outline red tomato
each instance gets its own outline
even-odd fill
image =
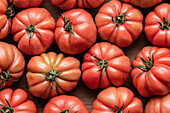
[[[169,17],[170,13],[170,4],[164,3],[160,5],[155,8],[154,11],[150,12],[146,17],[145,21],[145,25],[144,30],[145,30],[145,34],[148,40],[153,44],[157,46],[164,47],[169,47],[170,49],[170,15]]]
[[[32,101],[28,99],[28,95],[25,91],[21,89],[16,89],[14,92],[13,90],[8,88],[9,89],[5,89],[1,91],[0,92],[0,112],[5,113],[37,113],[37,109],[36,106],[33,101]]]
[[[92,89],[101,88],[105,88],[111,85],[112,84],[116,86],[121,86],[126,80],[130,71],[130,59],[126,56],[125,55],[123,51],[119,48],[118,47],[107,42],[96,43],[93,47],[92,46],[89,50],[84,56],[83,58],[82,71],[83,71],[82,78],[83,82],[87,85],[88,88]]]
[[[104,40],[108,40],[109,42],[114,43],[120,47],[126,47],[130,45],[131,43],[139,37],[143,29],[143,25],[142,23],[143,19],[143,15],[142,14],[139,10],[135,8],[131,5],[124,3],[121,2],[117,0],[111,0],[111,1],[103,5],[99,10],[95,18],[95,21],[98,28],[98,32],[100,37]]]
[[[79,98],[73,96],[61,95],[63,96],[58,96],[51,99],[46,105],[44,109],[43,113],[88,113],[88,112],[84,104]]]
[[[142,8],[146,8],[151,7],[161,2],[163,0],[122,0],[125,2],[130,3],[136,6],[138,6]]]
[[[2,39],[6,37],[6,35],[7,37],[9,33],[11,28],[11,18],[14,14],[14,11],[12,7],[14,6],[10,5],[12,6],[8,6],[8,4],[7,0],[0,0],[0,39]]]
[[[73,9],[63,13],[63,14],[58,20],[56,24],[55,35],[55,40],[61,51],[65,52],[63,53],[74,54],[78,54],[83,52],[93,45],[95,43],[97,35],[97,30],[95,24],[91,15],[86,11],[82,9]]]
[[[147,104],[145,108],[145,113],[170,113],[170,94],[163,96],[158,96],[151,99]]]
[[[11,86],[13,82],[17,82],[22,75],[24,71],[25,63],[24,57],[23,56],[19,50],[13,45],[2,42],[0,42],[0,89],[5,87],[6,86]]]
[[[22,8],[34,7],[39,6],[42,4],[43,0],[8,0],[9,2],[14,3],[15,7]]]
[[[82,8],[96,8],[101,5],[104,1],[105,0],[51,0],[52,4],[63,10],[68,10],[73,8],[77,6],[77,7]]]
[[[142,102],[141,100],[134,96],[133,92],[125,87],[119,87],[117,88],[113,87],[109,87],[101,92],[97,95],[97,99],[95,100],[93,104],[93,108],[91,113],[122,113],[143,113],[143,109]]]
[[[67,57],[65,58],[63,54],[57,54],[53,52],[46,53],[48,54],[43,53],[39,56],[35,56],[31,58],[27,66],[28,70],[28,72],[26,76],[29,89],[30,92],[36,97],[46,98],[50,98],[55,96],[59,94],[63,94],[67,91],[71,91],[77,85],[81,75],[80,66],[80,61],[73,57]]]
[[[18,48],[23,52],[28,55],[35,55],[40,54],[46,50],[52,43],[54,39],[54,35],[53,31],[55,27],[55,21],[47,10],[43,8],[30,8],[19,12],[13,20],[12,23],[11,33],[15,36],[13,38],[17,43],[18,41]]]
[[[148,47],[144,47],[138,54],[135,59],[132,63],[133,68],[131,72],[131,78],[133,82],[133,84],[137,89],[140,94],[145,97],[149,97],[153,95],[165,95],[169,93],[170,91],[170,49],[166,48],[162,48],[147,46]]]

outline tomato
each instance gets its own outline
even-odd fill
[[[130,71],[130,59],[126,56],[125,55],[123,51],[119,48],[118,47],[107,42],[100,42],[102,43],[97,43],[92,47],[89,50],[84,56],[83,59],[83,63],[81,68],[83,72],[82,77],[83,82],[87,85],[88,88],[92,89],[101,88],[105,88],[111,85],[112,84],[116,86],[121,86],[126,80]]]
[[[131,77],[133,84],[137,89],[140,94],[145,97],[150,97],[153,95],[165,95],[169,93],[170,91],[170,49],[166,48],[162,48],[147,46],[148,47],[144,47],[137,55],[135,59],[132,63],[133,68],[131,72]]]
[[[37,109],[36,106],[33,101],[32,101],[28,99],[28,95],[25,91],[21,89],[16,89],[14,92],[13,90],[8,88],[9,89],[5,89],[1,91],[0,92],[0,112],[5,113],[37,113]]]
[[[164,3],[162,4],[157,6],[154,10],[155,11],[151,11],[146,17],[145,22],[145,26],[144,28],[145,34],[148,40],[153,44],[157,46],[164,47],[169,47],[170,49],[170,15],[169,17],[170,13],[170,4]]]
[[[73,9],[63,13],[63,14],[58,20],[56,24],[55,35],[55,40],[61,51],[65,52],[63,53],[74,54],[78,54],[83,52],[93,45],[95,43],[97,35],[97,30],[95,24],[91,15],[86,11],[82,9]]]
[[[47,50],[52,43],[54,39],[54,35],[53,31],[55,27],[55,21],[47,10],[43,8],[29,8],[18,13],[14,18],[12,22],[12,24],[11,33],[15,36],[13,37],[14,41],[18,42],[18,48],[24,53],[28,55],[35,55],[40,54],[45,51]]]
[[[58,96],[51,99],[46,105],[44,109],[43,113],[88,113],[88,112],[83,102],[78,98],[74,96],[60,95],[62,96]]]
[[[8,44],[4,42],[0,42],[0,54],[1,52],[0,59],[0,89],[5,87],[6,86],[10,86],[14,83],[12,82],[17,82],[22,75],[24,71],[25,63],[25,61],[23,55],[21,53],[14,45]]]
[[[130,3],[136,6],[138,6],[142,8],[146,8],[151,7],[161,2],[163,0],[122,0],[125,2]]]
[[[28,63],[27,67],[28,69],[28,73],[26,74],[29,90],[32,94],[33,96],[37,97],[46,98],[50,98],[55,96],[59,94],[63,94],[67,91],[71,91],[77,85],[81,75],[81,72],[79,68],[80,66],[80,61],[73,57],[67,57],[65,58],[63,54],[57,54],[53,52],[46,53],[48,54],[43,53],[39,56],[36,56],[32,57]]]
[[[158,96],[151,99],[147,104],[145,108],[145,113],[170,113],[170,94],[163,96]]]
[[[110,87],[102,91],[98,94],[96,99],[93,104],[92,112],[91,113],[123,113],[143,113],[143,110],[142,101],[136,97],[134,95],[132,91],[125,87],[120,87],[116,88],[114,87]]]
[[[11,18],[14,14],[14,11],[12,7],[14,7],[12,5],[8,5],[8,4],[7,0],[0,0],[0,39],[2,39],[6,37],[6,35],[7,37],[11,28]]]
[[[135,8],[131,5],[124,3],[121,2],[117,0],[111,0],[111,1],[103,5],[99,10],[95,18],[95,20],[98,30],[99,36],[104,40],[108,40],[108,41],[117,45],[120,47],[125,47],[129,46],[132,42],[138,38],[142,32],[143,28],[143,24],[142,23],[143,19],[143,15],[142,14],[139,10]]]
[[[104,1],[105,0],[51,0],[52,4],[63,10],[68,10],[73,8],[77,6],[77,7],[82,8],[96,8],[100,6]]]
[[[26,8],[40,6],[42,4],[43,0],[7,0],[10,2],[14,4],[16,6],[14,7],[22,8]]]

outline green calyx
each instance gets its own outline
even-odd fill
[[[2,81],[1,85],[0,83],[0,88],[1,90],[1,86],[4,84],[5,86],[6,81],[11,80],[9,81],[16,82],[20,79],[16,80],[11,79],[11,73],[7,70],[5,70],[1,72],[3,73],[0,74],[0,78]]]
[[[63,73],[58,73],[56,72],[58,71],[54,70],[51,69],[48,73],[48,74],[43,73],[41,74],[45,75],[46,80],[50,80],[51,82],[51,89],[52,87],[53,82],[55,82],[57,76],[58,77]]]
[[[132,21],[130,20],[126,20],[125,17],[126,16],[128,16],[126,14],[129,9],[129,7],[127,8],[125,12],[121,15],[120,16],[120,12],[118,7],[115,5],[115,7],[117,7],[118,11],[119,14],[115,16],[117,17],[114,17],[117,19],[114,20],[112,16],[112,22],[116,23],[116,26],[122,25],[125,21]]]
[[[5,97],[4,97],[8,105],[9,106],[7,106],[0,104],[0,106],[4,107],[0,109],[0,112],[3,113],[13,113],[14,111],[12,107],[11,109],[11,106]]]
[[[7,9],[5,15],[6,13],[7,18],[9,18],[15,15],[15,11],[13,7],[14,3],[9,3],[9,7]]]
[[[163,17],[163,21],[159,22],[156,22],[160,24],[160,28],[164,30],[167,29],[169,29],[170,23],[170,21],[169,23],[167,19]]]
[[[61,111],[60,113],[70,113],[70,110],[74,108],[69,108],[71,109],[66,109]],[[80,110],[78,110],[74,113],[76,113]]]
[[[72,22],[70,22],[70,19],[66,21],[65,17],[62,13],[61,15],[63,17],[64,21],[64,26],[63,27],[67,33],[68,32],[71,36],[71,33],[73,33],[74,35]]]
[[[116,109],[114,110],[113,110],[109,108],[108,109],[113,112],[118,113],[123,113],[123,112],[122,108],[123,110],[124,103],[120,109],[119,107],[115,105]],[[128,113],[130,112],[129,110]]]
[[[93,62],[100,67],[100,70],[97,71],[102,71],[105,77],[106,77],[106,75],[105,71],[108,65],[108,62],[106,60],[102,60],[98,58],[94,55],[92,54],[93,57],[99,61],[97,63],[92,57]]]

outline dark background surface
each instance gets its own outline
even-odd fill
[[[82,81],[81,79],[79,82],[79,83],[75,89],[71,91],[66,93],[68,95],[73,95],[79,98],[83,101],[89,112],[90,113],[92,108],[93,101],[94,101],[98,93],[104,89],[100,89],[92,90],[88,89]],[[45,99],[37,98],[31,95],[30,91],[29,93],[25,75],[26,77],[27,70],[25,66],[25,71],[23,75],[20,79],[19,82],[13,84],[11,87],[14,90],[18,88],[24,89],[28,94],[30,99],[34,101],[37,107],[38,111],[37,113],[42,113],[45,105],[48,101],[50,99]],[[148,45],[153,45],[148,41],[147,40],[143,31],[139,38],[133,42],[130,46],[125,48],[121,48],[130,59],[132,61],[134,60],[137,53],[144,47]],[[50,0],[44,0],[43,4],[39,7],[42,7],[48,10],[55,19],[57,22],[57,20],[59,16],[63,11],[59,9],[51,4]],[[128,77],[128,78],[124,84],[123,86],[128,88],[132,91],[134,92],[135,96],[136,96],[142,100],[144,108],[149,99],[151,98],[147,98],[140,96],[138,92],[134,87],[131,80],[130,81],[130,77]],[[53,42],[53,43],[50,47],[46,52],[55,51],[53,52],[59,53],[61,52],[55,42]],[[139,9],[140,9],[143,14],[145,20],[146,15],[156,7],[157,5],[156,6],[149,8],[141,9],[143,8],[135,7]],[[10,35],[4,39],[0,40],[1,41],[2,41],[13,44],[17,46],[17,43],[13,41],[12,35]],[[92,14],[93,18],[94,18],[99,8],[95,8],[97,9],[86,9],[88,12]],[[81,61],[81,65],[82,63],[83,56],[85,52],[84,53],[77,55],[72,56],[77,58]],[[32,56],[28,56],[24,54],[25,62],[26,60],[26,65]],[[101,38],[98,35],[97,40],[97,42],[102,42]],[[170,0],[164,0],[160,3],[166,2],[164,3],[170,3]],[[105,0],[105,1],[100,7],[105,3],[109,2],[111,0]],[[23,9],[19,9],[15,8],[17,13]],[[65,54],[65,56],[69,56],[71,55]]]

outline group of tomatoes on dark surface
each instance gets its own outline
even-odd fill
[[[103,4],[96,15],[94,21],[90,13],[82,8],[98,8],[105,0],[51,0],[52,4],[56,6],[64,11],[55,24],[55,20],[46,9],[36,7],[41,5],[44,0],[0,0],[0,39],[7,37],[11,32],[14,41],[18,43],[18,47],[1,41],[0,46],[0,113],[37,113],[37,108],[33,101],[28,99],[28,95],[24,90],[20,89],[13,90],[9,88],[5,89],[6,86],[11,86],[13,82],[17,82],[24,72],[25,66],[25,62],[23,54],[28,55],[36,55],[31,58],[27,65],[28,71],[26,75],[27,83],[30,92],[33,96],[45,99],[52,98],[45,106],[43,113],[89,113],[82,101],[75,96],[59,95],[72,90],[76,87],[81,77],[82,80],[89,89],[95,89],[100,88],[105,89],[98,94],[93,106],[91,113],[150,113],[170,113],[170,40],[170,4],[166,3],[162,3],[156,6],[153,11],[149,12],[145,19],[145,25],[143,25],[143,16],[140,10],[129,4],[144,8],[152,7],[163,0],[123,0],[124,2],[116,0],[111,0],[107,3]],[[126,47],[130,45],[141,35],[144,27],[145,37],[155,46],[146,46],[137,54],[135,59],[132,63],[132,70],[130,60],[119,47]],[[127,79],[129,74],[134,86],[142,97],[151,97],[158,95],[150,100],[143,110],[142,102],[139,98],[135,97],[132,91],[125,87],[121,87]],[[84,55],[82,65],[78,59],[71,56],[65,57],[64,54],[52,52],[43,53],[50,47],[54,40],[61,51],[66,54],[77,55],[88,50]],[[106,42],[95,43],[97,38],[97,33],[102,39]],[[15,12],[14,8],[25,8],[14,16]]]

